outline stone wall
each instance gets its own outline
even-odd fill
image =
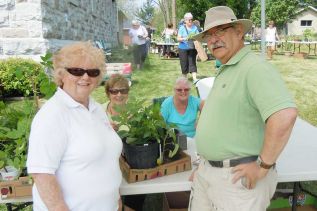
[[[54,51],[67,43],[77,41],[104,39],[111,46],[116,46],[118,43],[118,27],[117,8],[115,0],[23,0],[0,0],[0,58],[11,56],[31,57],[37,60],[48,50]]]

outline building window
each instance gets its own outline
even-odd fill
[[[312,26],[312,20],[301,20],[301,26]]]

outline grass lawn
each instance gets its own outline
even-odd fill
[[[287,86],[293,95],[299,110],[299,116],[317,127],[317,73],[316,69],[317,65],[317,56],[312,56],[307,59],[299,59],[282,55],[275,55],[273,60],[269,61],[277,67],[286,83]],[[132,80],[133,80],[130,93],[130,97],[133,98],[145,99],[149,104],[153,98],[164,96],[168,96],[173,94],[173,86],[177,77],[181,75],[180,65],[178,59],[170,59],[172,60],[161,59],[155,54],[150,54],[150,55],[143,70],[133,70]],[[198,79],[215,75],[214,60],[205,62],[198,62]],[[98,102],[103,103],[107,101],[103,86],[100,86],[93,94],[93,96]],[[191,91],[193,95],[197,95],[194,85]],[[131,58],[129,54],[125,62],[131,62]]]
[[[317,56],[312,56],[304,60],[291,57],[287,57],[283,55],[275,55],[273,60],[269,61],[277,67],[286,83],[287,86],[293,95],[299,110],[299,116],[317,127]],[[179,60],[177,59],[164,60],[159,58],[157,54],[150,54],[143,70],[134,70],[132,78],[133,80],[130,93],[130,98],[134,98],[145,99],[147,103],[151,103],[153,98],[164,96],[168,96],[173,94],[173,86],[177,77],[181,75]],[[210,61],[198,63],[198,79],[215,75],[214,60]],[[161,210],[161,194],[152,194],[147,197],[144,210],[149,211],[157,211]],[[98,102],[103,103],[107,101],[103,86],[100,86],[94,91],[93,96]],[[132,62],[131,54],[119,50],[118,57],[120,62]],[[309,186],[310,190],[317,192],[317,185],[313,182],[308,182],[303,185]],[[191,91],[193,95],[197,95],[194,85]],[[6,210],[4,205],[0,205],[0,210]],[[25,210],[31,210],[30,208]]]

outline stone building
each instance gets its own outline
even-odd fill
[[[40,56],[45,54],[47,50],[54,51],[59,48],[64,44],[76,41],[97,40],[105,40],[109,46],[114,46],[118,45],[118,38],[119,34],[118,23],[118,14],[117,5],[115,0],[0,0],[0,58],[5,58],[9,56],[30,57],[38,61]]]

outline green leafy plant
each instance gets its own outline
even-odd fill
[[[34,103],[25,99],[20,107],[7,104],[1,101],[0,102],[0,168],[3,168],[8,165],[13,166],[21,171],[25,169],[27,146],[30,130],[32,120],[38,108],[38,97],[39,89],[42,96],[49,97],[55,92],[56,88],[55,84],[52,83],[48,75],[44,71],[42,66],[38,67],[30,73],[28,73],[29,68],[24,69],[19,66],[13,69],[15,70],[10,74],[18,80],[23,81],[25,76],[28,76],[28,83],[30,83],[32,92],[33,92]],[[52,68],[51,54],[46,54],[42,59],[41,64],[47,69]]]
[[[313,39],[314,35],[314,31],[311,29],[305,29],[303,32],[303,36],[305,41],[311,41]]]
[[[160,104],[152,104],[148,106],[143,106],[145,101],[137,100],[129,100],[126,106],[114,108],[121,114],[113,118],[114,120],[119,122],[119,127],[125,125],[129,130],[119,130],[118,133],[122,140],[123,140],[128,144],[137,145],[141,145],[156,142],[160,143],[161,147],[161,152],[160,157],[158,160],[158,164],[164,163],[163,162],[165,154],[170,158],[175,156],[179,150],[179,145],[176,140],[175,130],[171,127],[166,124],[163,118],[160,113]]]
[[[0,168],[9,165],[13,166],[21,171],[25,167],[27,146],[27,141],[28,141],[31,122],[35,114],[36,110],[33,103],[29,101],[25,101],[23,107],[17,107],[9,106],[3,102],[0,101]]]
[[[43,66],[31,60],[24,59],[20,58],[11,58],[6,60],[0,61],[0,94],[3,96],[19,95],[20,96],[28,96],[32,95],[36,101],[39,95],[43,95],[49,97],[55,92],[56,88],[55,84],[51,82],[51,81],[47,74],[43,71]],[[47,54],[41,59],[44,61],[40,62],[47,68],[51,68],[52,67],[50,59],[52,54]]]

